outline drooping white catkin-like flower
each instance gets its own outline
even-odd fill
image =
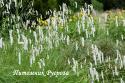
[[[35,53],[35,49],[34,48],[32,52],[32,56],[33,64],[35,61],[35,55],[36,57]]]
[[[119,44],[119,40],[116,40],[116,46],[120,45]]]
[[[107,22],[108,14],[106,13],[104,14],[105,18],[105,22]]]
[[[73,58],[72,57],[73,63],[73,67],[72,68],[74,73],[78,75],[78,61],[77,61]]]
[[[62,22],[64,25],[65,16],[66,6],[67,5],[63,3],[62,8],[63,12],[62,10],[62,18],[63,16],[62,21],[64,22]]]
[[[35,43],[37,43],[38,42],[37,37],[37,35],[35,31],[33,33],[35,39]]]
[[[9,12],[9,5],[6,4],[5,7],[6,5],[6,10],[8,14]]]
[[[97,64],[97,58],[96,57],[98,50],[96,47],[97,46],[92,44],[92,47],[93,59],[95,63],[96,66]]]
[[[43,67],[45,67],[45,59],[43,57],[41,60],[40,58],[40,62]]]
[[[44,37],[43,31],[39,25],[39,37],[42,38]]]
[[[78,50],[78,42],[75,43],[76,51]]]
[[[0,38],[0,48],[4,47],[3,46],[3,38]]]
[[[104,75],[102,70],[101,72],[101,76],[104,81]]]
[[[44,37],[43,31],[39,28],[39,39],[40,43],[43,43]]]
[[[57,45],[55,45],[56,47],[59,46],[59,37],[57,33],[55,40],[55,44]]]
[[[18,44],[20,44],[20,32],[18,28],[17,30],[18,40]]]
[[[80,25],[79,21],[78,20],[77,26],[77,30],[79,34],[81,33],[80,28],[81,30]]]
[[[3,0],[0,0],[1,5],[3,6],[4,4]]]
[[[20,21],[20,16],[17,16],[17,21]],[[19,28],[19,24],[15,25],[18,27],[16,28]]]
[[[17,0],[14,0],[15,4],[15,7],[17,7]]]
[[[70,43],[70,39],[68,35],[67,34],[66,42],[67,40],[67,45],[71,44]]]
[[[30,20],[26,20],[26,26],[27,28],[30,23]]]
[[[82,45],[84,48],[85,42],[84,37],[81,38]]]
[[[102,62],[104,62],[104,55],[102,51],[101,56]]]
[[[123,58],[123,65],[125,68],[125,55]]]
[[[94,73],[92,65],[92,63],[90,63],[90,65],[89,72],[92,79],[93,82],[94,80]]]
[[[25,38],[24,43],[24,50],[28,50],[28,40],[29,39]]]
[[[101,52],[102,51],[98,51],[97,55],[99,63],[101,64],[102,63]]]
[[[42,68],[41,63],[42,62],[38,62],[39,68],[41,69]]]
[[[125,20],[123,20],[123,26],[125,26]]]
[[[66,26],[66,32],[70,31],[69,30],[68,26]]]
[[[120,59],[120,69],[124,68],[123,67],[123,62],[121,58]]]
[[[123,33],[121,36],[122,41],[124,38]]]
[[[119,73],[116,65],[115,68],[115,75],[117,75],[118,77]]]
[[[32,42],[30,38],[28,39],[30,46]]]
[[[8,7],[10,11],[11,1],[12,0],[10,0],[8,4],[9,7]],[[1,3],[1,2],[0,1],[0,3]]]
[[[20,8],[22,8],[22,3],[23,5],[22,0],[20,2]]]
[[[97,68],[93,68],[94,74],[96,78],[96,79],[99,83],[99,75],[96,69]]]
[[[85,57],[84,63],[88,62],[87,61]]]
[[[33,47],[33,44],[32,46],[32,54],[30,56],[30,67],[32,67],[32,65],[35,61],[35,51]]]
[[[82,16],[82,22],[81,20],[82,24],[81,22],[82,26],[82,30],[84,33],[85,29],[85,16]]]
[[[81,70],[83,68],[83,64],[81,62],[80,66]]]
[[[12,35],[13,31],[11,30],[9,30],[10,42],[11,46],[13,43],[13,36]]]
[[[115,19],[115,23],[117,27],[119,26],[118,21],[118,16],[116,16]]]
[[[87,12],[89,16],[90,14],[91,9],[90,11],[90,5],[88,5]]]
[[[92,36],[95,37],[95,31],[96,31],[94,26],[93,28],[92,26]]]
[[[21,65],[21,53],[19,51],[18,56],[18,64]]]
[[[121,55],[119,51],[120,50],[116,50],[117,55],[116,60],[118,61]]]
[[[63,43],[64,39],[64,35],[65,34],[61,33],[61,40]]]
[[[53,44],[51,39],[49,42],[50,49],[51,48],[52,49],[53,48]],[[57,45],[59,45],[59,41],[57,39]]]
[[[34,47],[35,52],[35,56],[38,56],[40,52],[40,48]]]
[[[75,2],[75,8],[79,7],[78,6],[77,2]]]
[[[69,66],[71,63],[68,57],[68,62]]]
[[[96,29],[95,31],[94,21],[93,17],[91,17],[89,18],[91,29],[91,33],[93,36],[94,38],[95,34]]]
[[[24,48],[23,46],[24,50],[28,50],[28,41],[27,37],[25,37],[22,33],[23,42]]]
[[[32,57],[30,55],[30,67],[32,67],[33,61]]]
[[[86,33],[86,38],[89,38],[89,34],[87,29],[85,29]]]
[[[124,78],[120,78],[120,83],[125,83],[123,79]]]
[[[49,61],[50,58],[48,54],[47,53],[47,57],[46,57]]]
[[[40,45],[40,52],[44,51],[43,50],[43,45]]]

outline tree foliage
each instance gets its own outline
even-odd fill
[[[125,0],[96,0],[102,3],[103,5],[103,9],[106,10],[120,8],[125,8]]]

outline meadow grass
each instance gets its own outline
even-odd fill
[[[110,11],[102,16],[101,12],[98,16],[92,14],[88,14],[88,11],[82,10],[75,14],[70,17],[67,13],[68,9],[66,7],[66,11],[61,12],[61,16],[58,15],[58,12],[54,12],[55,16],[49,18],[46,25],[42,24],[42,26],[39,25],[35,26],[35,30],[27,29],[33,27],[29,26],[31,27],[26,26],[26,24],[21,21],[12,25],[13,29],[5,29],[12,24],[7,25],[6,21],[4,21],[2,26],[1,33],[2,34],[1,38],[4,38],[0,44],[3,46],[0,49],[0,83],[88,83],[92,82],[97,83],[124,83],[125,77],[124,69],[125,67],[125,28],[123,20],[125,16],[123,11],[119,11],[115,13],[116,12]],[[50,70],[55,71],[68,71],[70,75],[65,75],[53,76],[49,75],[45,76],[31,75],[33,76],[27,75],[13,75],[14,70],[25,71],[46,71]],[[7,19],[12,19],[11,17]],[[7,30],[8,33],[5,33]],[[12,34],[11,31],[12,30]]]

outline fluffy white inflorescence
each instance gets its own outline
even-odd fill
[[[81,38],[82,45],[84,48],[85,42],[84,37]]]
[[[12,36],[13,30],[9,30],[10,42],[11,46],[13,43],[13,34]]]
[[[18,63],[20,66],[21,62],[21,53],[19,51],[18,58]]]
[[[123,20],[123,26],[125,26],[125,20]]]
[[[73,64],[72,68],[74,73],[78,75],[78,61],[73,58],[72,57],[73,63]]]
[[[3,40],[4,39],[0,38],[0,48],[4,47],[3,46]]]
[[[119,26],[118,21],[118,16],[115,17],[115,21],[117,28]]]

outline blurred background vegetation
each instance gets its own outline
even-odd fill
[[[75,4],[76,1],[78,3],[78,7],[84,6],[84,3],[90,4],[94,4],[92,5],[96,8],[94,9],[101,10],[107,10],[119,8],[125,8],[125,0],[34,0],[34,5],[35,9],[36,9],[42,12],[49,9],[55,9],[53,8],[59,9],[59,4],[60,6],[64,3],[65,3],[69,6],[68,7],[73,9],[73,8]]]
[[[66,3],[69,8],[73,10],[77,10],[81,7],[83,7],[85,3],[90,4],[92,4],[96,10],[105,10],[103,11],[113,9],[120,8],[124,9],[125,7],[125,0],[17,0],[17,2],[22,2],[22,9],[19,8],[20,12],[24,12],[28,11],[25,9],[28,9],[31,5],[32,1],[33,3],[33,8],[43,15],[45,15],[46,11],[49,11],[51,8],[51,10],[55,9],[59,10],[61,8],[58,6],[62,6],[63,3]],[[5,9],[7,3],[11,1],[14,2],[16,0],[3,0],[5,5],[5,7],[1,7],[0,5],[0,14],[1,16],[1,12]],[[14,13],[15,11],[15,4],[13,3],[11,5],[11,13]],[[79,8],[75,9],[75,4],[76,6],[75,2],[77,2],[78,7]]]
[[[2,6],[0,3],[0,21],[9,14],[5,14],[4,16],[3,11],[7,9],[6,4],[10,4],[8,3],[11,1],[9,13],[10,11],[10,14],[16,14],[20,15],[23,19],[25,21],[26,19],[33,18],[33,20],[35,16],[36,18],[36,14],[38,16],[35,12],[34,15],[31,16],[33,17],[29,17],[32,15],[29,15],[27,12],[31,9],[29,8],[34,8],[30,10],[37,10],[38,12],[38,14],[42,14],[43,18],[43,19],[47,19],[50,15],[51,14],[52,14],[51,10],[55,10],[56,9],[57,11],[61,9],[59,8],[62,7],[63,2],[64,3],[66,3],[68,7],[69,8],[73,11],[77,11],[80,9],[78,8],[85,7],[85,3],[90,4],[92,4],[93,5],[95,10],[102,11],[104,11],[112,9],[125,9],[125,0],[4,0],[3,1],[4,4]],[[18,7],[15,7],[16,3],[15,5],[15,1],[17,1],[17,3]],[[49,13],[47,16],[46,11],[50,12]],[[20,3],[22,3],[22,6],[20,6]],[[76,1],[77,3],[77,9],[76,6]],[[34,12],[32,11],[31,11],[32,13]],[[21,15],[22,13],[22,17]]]
[[[59,4],[60,6],[64,3],[65,3],[69,6],[68,7],[72,8],[73,7],[75,2],[79,3],[78,4],[78,7],[84,6],[85,1],[87,4],[93,4],[93,6],[96,6],[94,7],[98,9],[101,10],[99,9],[106,10],[118,8],[125,8],[125,0],[26,0],[22,0],[24,7],[28,6],[28,3],[29,5],[31,1],[35,2],[34,3],[34,8],[38,10],[40,12],[45,12],[47,10],[52,9],[56,9],[54,8],[59,9]],[[6,3],[10,1],[10,0],[4,0],[4,3]],[[21,0],[17,0],[18,2],[21,1]],[[15,0],[12,0],[13,1]]]

